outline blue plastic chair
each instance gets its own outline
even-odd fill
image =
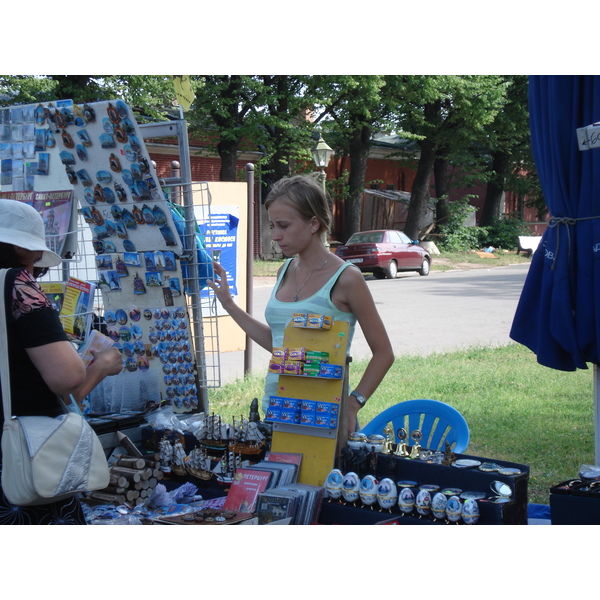
[[[384,429],[391,421],[396,438],[399,429],[404,428],[407,433],[407,443],[411,445],[410,432],[419,429],[422,434],[422,438],[419,442],[423,448],[444,451],[447,440],[453,451],[457,453],[464,453],[469,443],[470,434],[467,422],[458,410],[449,405],[439,401],[427,399],[416,399],[401,402],[384,410],[360,430],[367,435],[376,434],[383,434]]]

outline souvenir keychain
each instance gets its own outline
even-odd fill
[[[61,129],[65,128],[67,124],[62,113],[58,110],[56,110],[53,116],[53,120],[55,125],[59,128]]]
[[[166,216],[162,209],[158,206],[156,204],[152,210],[156,224],[156,225],[161,226],[166,225],[167,221]]]
[[[152,211],[148,206],[147,204],[144,204],[142,208],[142,213],[145,223],[149,225],[154,225],[155,221],[155,219],[154,215]]]
[[[120,126],[116,126],[114,129],[114,135],[118,143],[123,143],[127,142],[128,138],[128,137],[124,130]]]
[[[38,125],[42,125],[45,123],[46,117],[46,113],[44,108],[40,103],[36,108],[34,112],[34,116],[36,124]]]
[[[92,143],[87,132],[87,131],[82,129],[82,130],[77,131],[77,135],[79,138],[81,142],[84,147],[89,147],[93,144]]]
[[[83,161],[87,160],[88,156],[87,152],[83,144],[78,144],[76,147],[76,152],[79,159],[79,160]]]
[[[85,118],[87,122],[91,123],[95,122],[95,112],[93,108],[88,104],[84,104],[83,111]]]
[[[127,105],[124,101],[120,100],[117,100],[116,105],[116,110],[119,116],[123,119],[127,117],[128,115],[128,109]]]
[[[131,230],[136,229],[137,225],[135,220],[134,218],[128,209],[124,209],[121,214],[123,222],[125,225],[127,229]]]
[[[70,149],[74,147],[74,143],[72,138],[70,134],[64,128],[61,132],[61,138],[65,147]]]
[[[104,170],[100,170],[96,172],[96,178],[99,183],[108,183],[112,180],[112,176],[109,171]]]
[[[110,169],[114,172],[121,172],[122,168],[119,160],[117,156],[113,153],[111,153],[109,157],[109,161]]]
[[[77,183],[78,179],[76,174],[72,169],[71,167],[67,165],[66,168],[66,173],[70,183],[73,185]]]
[[[109,204],[114,204],[115,200],[115,196],[112,189],[108,187],[107,187],[102,188],[102,189],[104,201]]]
[[[104,200],[103,192],[102,188],[99,183],[94,186],[94,197],[95,201],[99,202],[103,202]]]
[[[142,212],[137,205],[133,206],[132,214],[135,221],[138,225],[144,224],[145,223],[144,218]]]
[[[107,109],[107,113],[109,120],[113,123],[118,123],[122,120],[118,112],[115,108],[111,103],[108,103]]]
[[[114,183],[114,188],[116,195],[120,202],[123,202],[127,200],[127,194],[124,188],[117,182]]]
[[[145,294],[146,290],[144,284],[142,280],[139,276],[137,272],[136,273],[133,282],[134,294],[140,295],[141,294]]]

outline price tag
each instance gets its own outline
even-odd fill
[[[577,133],[578,142],[580,151],[587,150],[600,147],[600,123],[595,123],[586,127],[578,128]]]

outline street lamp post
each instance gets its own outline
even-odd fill
[[[318,176],[322,184],[324,197],[327,198],[326,185],[326,177],[325,170],[334,152],[327,144],[320,133],[318,142],[312,151],[313,159],[317,168],[321,170]],[[329,249],[329,244],[326,233],[324,233],[324,243]]]
[[[326,192],[325,181],[326,183],[326,178],[325,171],[334,152],[327,144],[321,134],[316,145],[312,151],[313,159],[317,168],[320,169],[319,180],[320,178],[322,184],[324,193]]]

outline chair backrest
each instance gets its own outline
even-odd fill
[[[383,411],[362,428],[361,432],[370,435],[375,433],[383,434],[384,428],[391,422],[397,442],[397,432],[400,428],[404,428],[408,434],[407,443],[411,444],[410,436],[411,432],[418,429],[422,432],[421,447],[433,450],[444,450],[446,440],[450,445],[453,451],[457,453],[464,453],[468,445],[470,437],[468,425],[461,413],[453,407],[440,401],[427,399],[417,399],[401,402],[388,408]]]

